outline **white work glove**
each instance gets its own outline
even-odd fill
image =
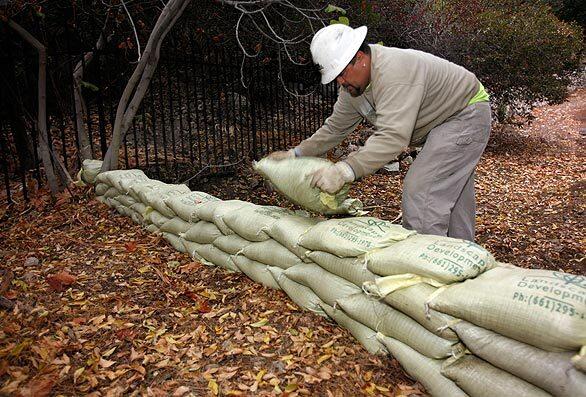
[[[276,161],[280,161],[285,159],[294,158],[296,157],[294,149],[289,149],[291,150],[283,151],[276,151],[271,153],[266,157],[269,159]]]
[[[343,186],[346,183],[354,181],[355,177],[353,169],[346,163],[342,161],[334,165],[321,168],[311,174],[311,179],[310,183],[311,187],[317,187],[321,190],[327,193],[334,194],[340,190]]]

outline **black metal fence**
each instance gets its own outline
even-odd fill
[[[193,188],[201,176],[224,173],[246,159],[259,158],[269,152],[293,145],[314,132],[330,113],[337,94],[335,86],[308,86],[304,77],[309,71],[298,67],[299,78],[280,78],[279,66],[267,59],[243,63],[240,53],[230,53],[222,48],[198,37],[190,29],[178,29],[169,35],[164,45],[158,67],[145,97],[125,138],[121,152],[121,166],[128,168],[141,168],[151,177],[175,183],[190,181]],[[97,52],[94,48],[59,51],[49,49],[47,83],[48,141],[51,149],[71,173],[79,169],[80,163],[78,131],[73,90],[73,72],[78,64],[83,70],[82,86],[87,109],[82,123],[89,134],[93,158],[103,158],[110,142],[118,100],[133,69],[132,59],[137,54],[114,46]],[[36,125],[37,55],[18,36],[6,30],[0,42],[0,166],[4,187],[5,201],[10,203],[30,200],[30,186],[43,186],[44,182],[36,149],[38,139]],[[84,55],[93,50],[94,56],[90,63],[84,62]]]

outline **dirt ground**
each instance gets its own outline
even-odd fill
[[[22,213],[0,213],[0,267],[8,283],[0,284],[3,301],[15,306],[12,310],[0,309],[0,395],[42,396],[49,395],[80,395],[103,396],[130,395],[180,396],[195,395],[316,395],[333,396],[368,395],[424,395],[423,387],[408,376],[393,358],[370,356],[345,330],[317,316],[299,310],[284,293],[259,286],[244,276],[199,264],[95,200],[89,189],[76,189],[73,198],[66,192],[55,204],[43,195],[34,199],[31,207]],[[477,171],[477,241],[489,249],[499,260],[530,268],[558,269],[577,274],[586,274],[584,137],[586,126],[586,89],[576,90],[564,104],[538,108],[530,125],[496,127]],[[352,196],[362,199],[374,216],[392,220],[400,215],[401,180],[409,164],[403,163],[401,173],[381,173],[364,178],[353,186]],[[234,178],[205,180],[194,189],[206,191],[224,199],[238,198],[257,203],[292,207],[275,193],[269,192],[248,167],[242,167]]]

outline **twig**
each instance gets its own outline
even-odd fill
[[[140,42],[135,26],[133,19],[124,1],[125,0],[120,0],[121,3],[127,14],[134,32],[137,45],[138,57],[137,61],[140,61],[141,57],[142,57],[141,52]]]
[[[241,159],[236,162],[232,163],[226,164],[207,165],[194,175],[189,178],[180,184],[184,184],[190,181],[198,176],[204,171],[209,168],[216,167],[222,168],[236,165],[242,162],[245,158],[246,157],[242,157]]]

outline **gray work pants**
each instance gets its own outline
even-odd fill
[[[467,107],[438,126],[431,130],[421,151],[407,173],[404,181],[402,202],[403,226],[408,229],[415,230],[420,233],[446,236],[474,241],[475,227],[475,213],[474,170],[487,144],[490,132],[491,122],[490,106],[488,102],[480,102]]]

